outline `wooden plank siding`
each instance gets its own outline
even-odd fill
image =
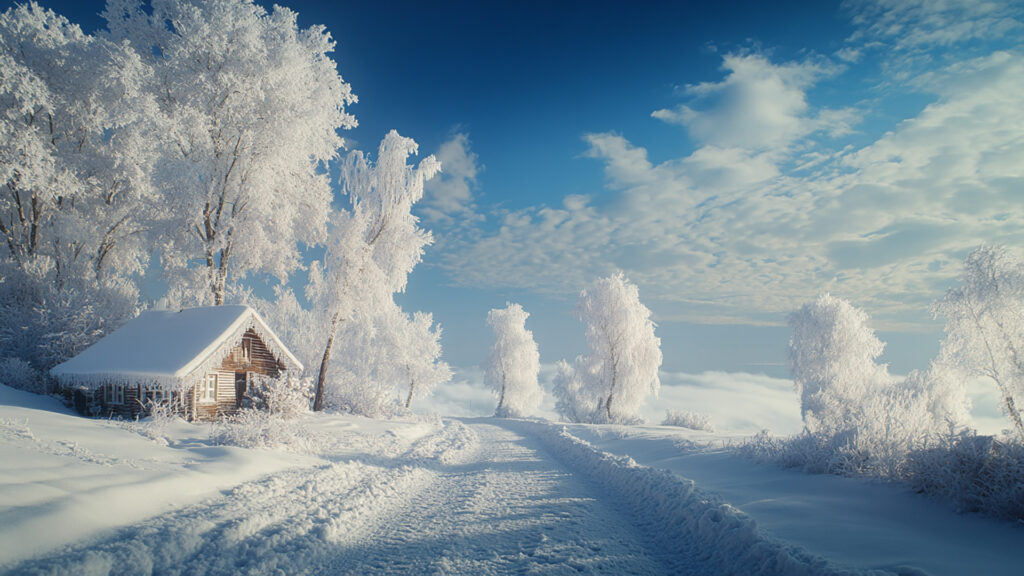
[[[242,396],[248,391],[236,389],[236,376],[243,381],[247,372],[273,377],[278,377],[285,367],[267,348],[253,329],[244,333],[241,343],[235,346],[214,372],[218,377],[215,402],[204,402],[198,399],[199,384],[197,384],[185,392],[180,405],[184,416],[191,420],[210,420],[237,412],[241,405]],[[117,384],[110,383],[91,392],[78,391],[74,394],[88,394],[87,402],[93,406],[94,414],[104,417],[132,419],[147,415],[148,411],[140,400],[143,392],[143,383]],[[105,387],[124,386],[124,401],[120,403],[107,402]],[[171,401],[176,400],[171,393]]]

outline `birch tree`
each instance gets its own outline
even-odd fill
[[[170,209],[180,217],[166,229],[162,251],[176,300],[192,303],[223,304],[228,283],[249,273],[266,273],[283,280],[301,264],[297,243],[314,244],[324,241],[332,194],[325,168],[344,144],[336,131],[356,125],[344,108],[356,99],[329,56],[335,44],[323,26],[299,29],[294,11],[276,5],[270,13],[250,0],[152,0],[147,6],[136,0],[108,0],[105,13],[111,40],[130,42],[155,72],[157,102],[171,124],[162,138],[167,142],[160,183],[171,195]]]
[[[640,302],[638,288],[621,273],[597,280],[581,293],[575,311],[577,318],[585,323],[589,354],[577,358],[574,368],[577,377],[564,379],[568,383],[579,383],[582,389],[562,396],[594,404],[594,408],[585,418],[592,422],[612,422],[627,423],[639,420],[638,409],[648,393],[656,395],[660,388],[659,370],[662,360],[660,340],[654,333],[655,325],[650,318],[650,310]],[[587,412],[577,405],[570,411],[578,416]]]
[[[950,289],[934,308],[935,313],[946,318],[945,335],[941,348],[940,357],[943,364],[958,370],[961,374],[986,377],[996,384],[1002,398],[1002,408],[1020,439],[1024,442],[1024,423],[1021,412],[1024,401],[1024,262],[1019,255],[1001,246],[983,246],[970,254],[965,262],[960,285]]]
[[[367,325],[356,332],[367,342],[373,333],[372,325],[389,305],[394,305],[393,293],[404,291],[409,273],[422,258],[424,248],[432,241],[431,233],[418,227],[418,221],[411,211],[413,204],[422,198],[424,182],[440,171],[440,163],[431,155],[415,166],[407,165],[408,158],[417,152],[419,146],[414,141],[391,130],[380,143],[375,165],[359,151],[350,153],[342,167],[342,182],[352,204],[351,212],[340,214],[322,264],[315,266],[311,272],[311,294],[327,323],[314,400],[314,411],[324,408],[325,387],[335,341],[344,324],[358,321]]]
[[[538,381],[540,366],[539,350],[531,332],[525,328],[525,322],[529,315],[518,303],[508,303],[504,309],[493,309],[488,312],[487,323],[493,328],[495,340],[490,355],[484,364],[484,381],[499,399],[494,416],[503,417],[525,417],[534,412],[544,396]]]

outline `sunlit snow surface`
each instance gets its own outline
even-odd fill
[[[67,413],[56,401],[0,387],[0,570],[15,573],[283,573],[601,573],[632,574],[803,573],[1004,574],[1019,574],[1021,527],[960,514],[900,487],[770,468],[731,455],[722,447],[736,438],[657,427],[569,426],[530,421],[409,419],[381,422],[340,415],[309,416],[303,425],[331,439],[317,455],[210,446],[207,425],[177,424],[167,431],[166,447],[113,422],[86,419]]]

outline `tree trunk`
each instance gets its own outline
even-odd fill
[[[504,400],[506,388],[506,379],[504,369],[502,371],[502,384],[500,392],[499,401],[498,405],[495,412],[495,415],[502,415],[502,411]]]
[[[413,398],[415,387],[415,381],[411,379],[410,382],[409,394],[408,395],[405,404],[405,409],[410,409],[411,405],[411,402]]]
[[[1010,418],[1013,422],[1019,437],[1024,442],[1024,423],[1018,410],[1016,407],[1015,402],[1009,391],[1004,391],[1004,401],[1006,409]]]
[[[340,319],[337,313],[332,320],[331,328],[328,340],[326,344],[319,371],[315,391],[313,406],[313,411],[322,411],[324,400],[324,389],[327,371],[332,349]]]
[[[612,380],[611,385],[609,389],[609,394],[606,401],[605,406],[608,419],[609,423],[613,421],[612,418],[611,408],[612,400],[614,396],[617,377],[617,371],[613,364],[612,376]]]

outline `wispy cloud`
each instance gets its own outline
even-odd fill
[[[482,220],[484,216],[477,214],[474,193],[477,183],[477,177],[482,168],[477,155],[471,149],[471,143],[466,133],[456,133],[450,139],[443,143],[435,155],[442,164],[442,172],[437,176],[426,183],[424,198],[418,209],[431,224],[444,226],[463,225]]]
[[[847,72],[859,60],[851,55],[842,66],[822,59],[775,63],[766,54],[736,54],[723,57],[722,79],[689,86],[679,107],[654,111],[653,117],[685,128],[695,149],[688,155],[654,163],[646,147],[612,132],[585,135],[586,156],[602,162],[607,186],[597,203],[587,196],[569,196],[562,203],[503,213],[496,228],[481,228],[454,243],[445,263],[459,282],[469,285],[514,287],[543,292],[573,293],[598,275],[622,268],[638,285],[657,316],[660,302],[672,311],[667,317],[698,322],[769,324],[781,322],[786,313],[822,291],[831,291],[869,309],[879,329],[935,328],[927,310],[957,273],[965,252],[984,241],[1024,245],[1024,109],[1019,102],[1024,90],[1024,46],[1014,46],[967,58],[945,52],[943,61],[905,81],[903,89],[926,94],[931,103],[897,123],[879,137],[857,147],[831,145],[833,137],[848,133],[867,112],[816,106],[811,97],[817,82]],[[880,3],[850,5],[857,14],[864,49],[881,37],[894,41],[918,30],[900,33],[879,23],[898,12],[910,19],[948,18],[952,11],[929,12],[924,4],[890,7],[879,17]],[[1005,12],[993,8],[959,36],[970,40],[977,25],[1005,29]],[[943,44],[938,37],[905,38],[906,47]],[[867,88],[873,110],[884,109],[885,92]]]

